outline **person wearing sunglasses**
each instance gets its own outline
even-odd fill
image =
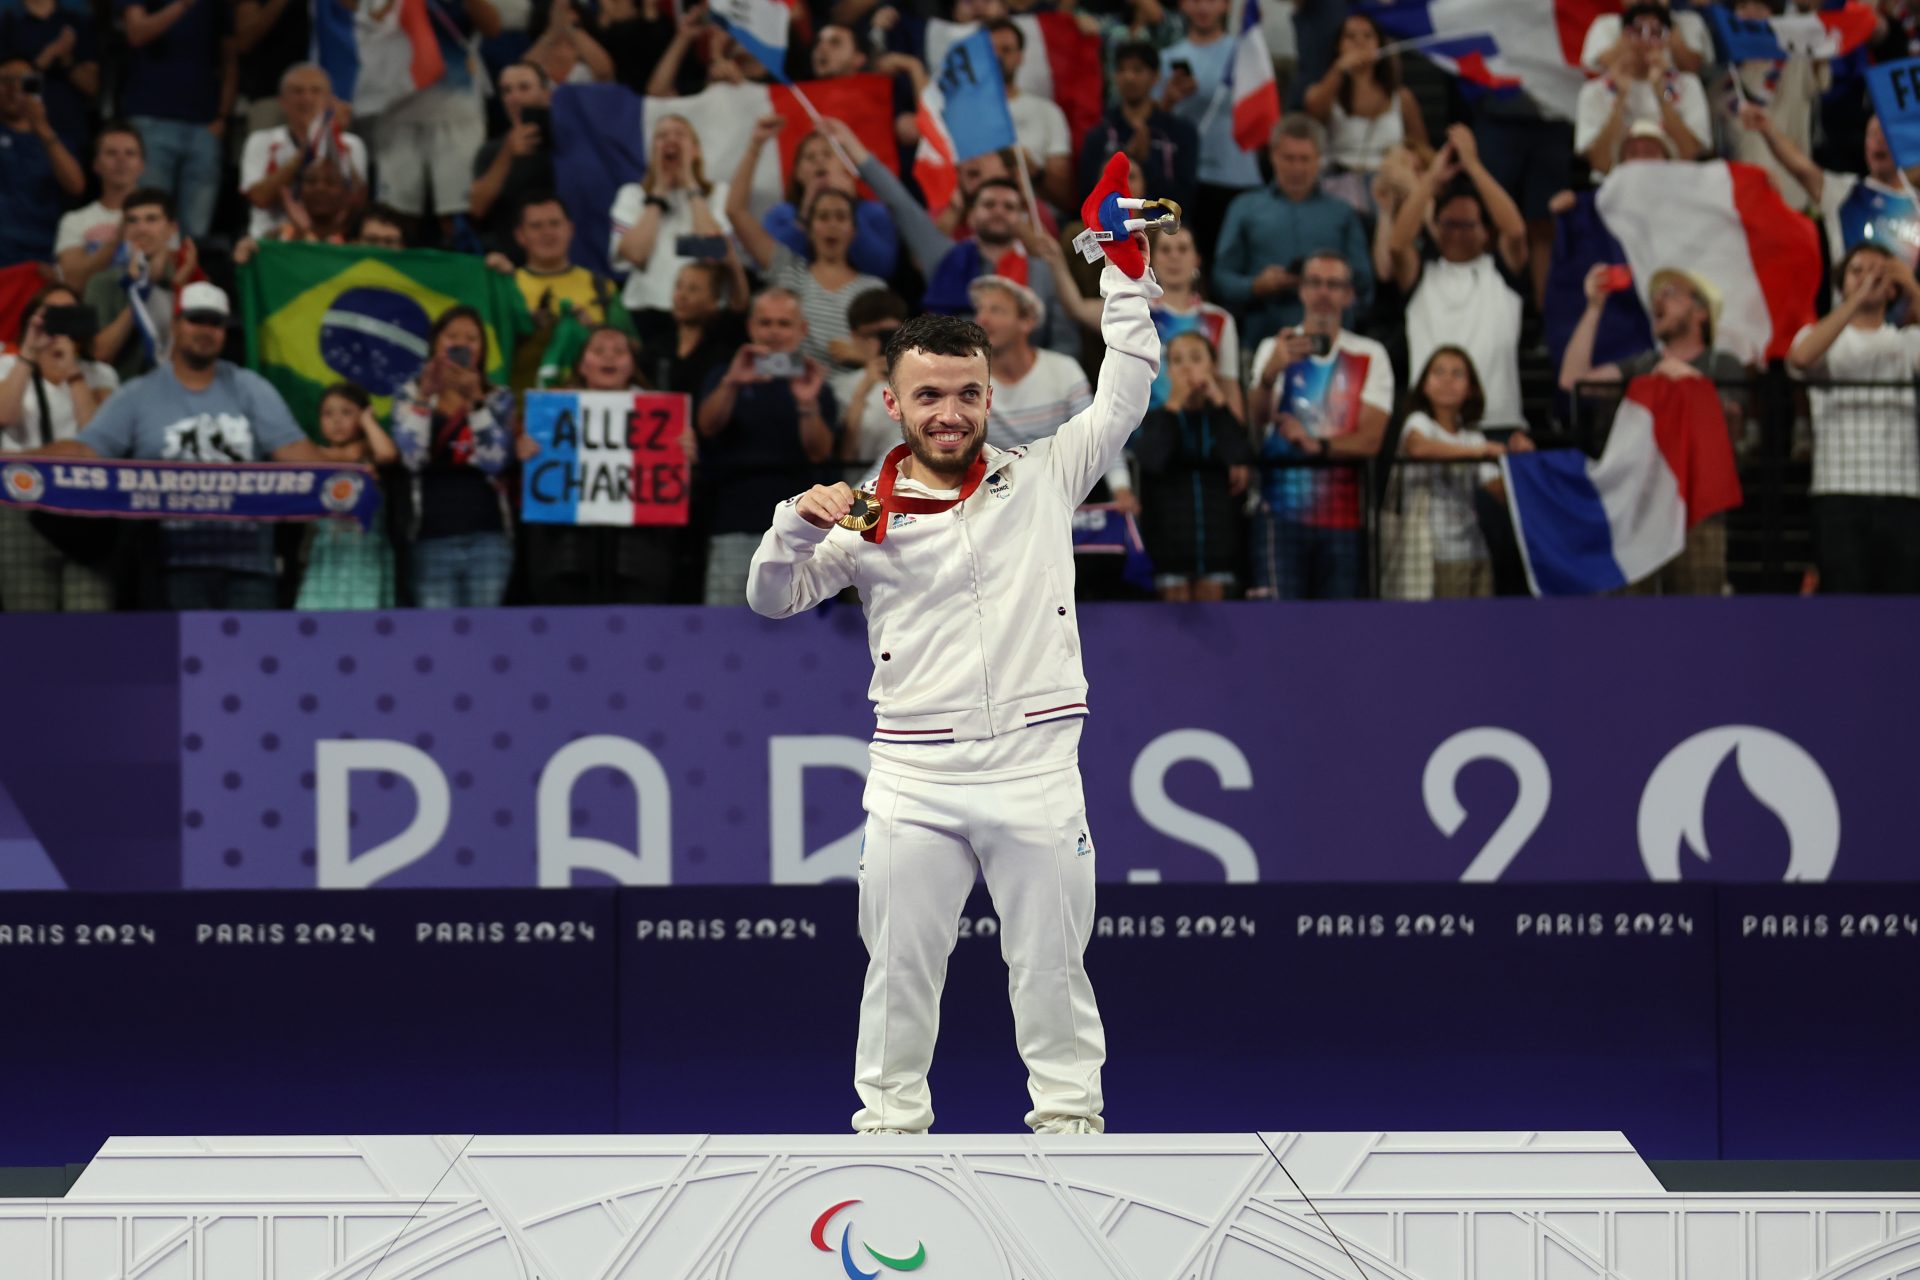
[[[1712,137],[1707,97],[1698,77],[1675,66],[1671,15],[1665,5],[1638,0],[1622,14],[1622,42],[1608,74],[1587,83],[1580,91],[1576,108],[1575,147],[1598,176],[1610,172],[1617,160],[1621,141],[1634,124],[1645,122],[1658,123],[1673,143],[1678,159],[1695,160],[1707,151]]]

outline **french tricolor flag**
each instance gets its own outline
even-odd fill
[[[1484,94],[1504,95],[1518,92],[1523,86],[1518,76],[1496,74],[1488,61],[1499,56],[1499,47],[1491,36],[1467,36],[1450,39],[1437,39],[1420,43],[1417,51],[1435,65],[1458,79],[1463,95],[1470,100]]]
[[[1524,91],[1549,115],[1566,120],[1575,119],[1578,95],[1587,78],[1578,63],[1582,43],[1594,17],[1620,11],[1619,0],[1402,0],[1398,3],[1371,3],[1355,9],[1372,17],[1395,41],[1411,47],[1460,77],[1470,91]]]
[[[366,3],[353,8],[326,0],[317,0],[312,7],[314,58],[328,74],[335,94],[350,103],[357,116],[375,116],[409,95],[439,82],[446,73],[445,61],[436,38],[426,0],[398,0],[385,7]]]
[[[1242,10],[1233,58],[1229,66],[1229,78],[1233,115],[1233,130],[1236,143],[1243,151],[1257,151],[1265,146],[1280,118],[1280,102],[1273,74],[1272,59],[1262,28],[1259,0],[1239,0]]]
[[[1731,442],[1714,383],[1705,377],[1672,378],[1653,373],[1633,380],[1617,412],[1601,458],[1597,462],[1572,449],[1509,454],[1502,460],[1509,505],[1532,591],[1536,596],[1589,595],[1617,589],[1647,577],[1682,551],[1688,529],[1711,516],[1741,505],[1742,497]]]
[[[1651,305],[1647,289],[1660,269],[1679,266],[1697,272],[1718,287],[1723,299],[1722,313],[1713,344],[1750,365],[1785,356],[1795,334],[1813,320],[1821,265],[1818,232],[1807,217],[1786,205],[1764,171],[1750,164],[1721,161],[1698,163],[1643,161],[1616,167],[1599,190],[1595,206],[1603,223],[1623,249],[1642,302]]]
[[[1719,5],[1707,6],[1706,14],[1728,62],[1781,61],[1801,52],[1814,59],[1844,57],[1872,39],[1878,20],[1874,7],[1863,3],[1848,3],[1810,13],[1794,13],[1767,19],[1742,19]]]
[[[713,0],[711,14],[738,43],[758,60],[780,83],[791,83],[785,71],[792,9],[784,0]]]

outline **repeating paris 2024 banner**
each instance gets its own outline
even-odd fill
[[[0,887],[93,889],[813,883],[852,876],[857,860],[872,674],[858,609],[836,605],[780,624],[737,610],[660,608],[0,619],[11,682],[12,731],[0,745]],[[1080,623],[1091,694],[1081,758],[1102,879],[1147,881],[1879,881],[1915,879],[1912,710],[1920,701],[1909,638],[1920,630],[1920,601],[1757,599],[1084,608]]]

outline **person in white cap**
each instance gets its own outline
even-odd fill
[[[1147,264],[1146,236],[1137,232],[1104,246],[1104,362],[1092,402],[1044,437],[1010,448],[988,443],[1004,353],[979,322],[927,314],[910,320],[888,341],[886,407],[904,434],[870,483],[876,513],[845,484],[817,486],[779,506],[752,562],[747,599],[765,617],[788,618],[855,585],[865,603],[877,720],[864,806],[868,815],[860,862],[860,930],[869,952],[856,1051],[857,1132],[923,1133],[935,1119],[927,1082],[937,1032],[939,1000],[962,906],[980,871],[999,915],[1018,1044],[1029,1073],[1029,1126],[1039,1133],[1102,1133],[1104,1032],[1082,958],[1094,923],[1094,849],[1077,764],[1081,721],[1089,712],[1073,599],[1072,515],[1144,417],[1161,352],[1149,305],[1161,292]],[[1022,335],[1033,318],[1022,309],[1010,331]],[[875,521],[859,532],[839,522],[865,516]]]
[[[55,442],[38,451],[42,456],[124,458],[206,463],[323,462],[324,457],[299,427],[279,393],[258,374],[220,359],[231,310],[226,293],[204,280],[183,287],[169,356],[157,369],[124,385],[73,439]],[[248,522],[163,521],[163,606],[170,609],[268,609],[278,603],[271,526]]]

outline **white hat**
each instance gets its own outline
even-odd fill
[[[194,313],[217,313],[223,320],[231,314],[228,296],[221,288],[204,281],[198,281],[187,285],[180,293],[178,311],[183,315]]]
[[[975,278],[969,285],[969,298],[977,307],[982,290],[997,288],[1012,294],[1023,316],[1030,317],[1037,327],[1045,324],[1045,307],[1036,292],[1026,285],[1007,277],[995,274],[988,274]]]
[[[1638,139],[1653,139],[1661,144],[1669,160],[1678,160],[1677,145],[1661,124],[1650,120],[1641,120],[1634,122],[1622,138],[1616,153],[1623,151],[1628,142]]]

